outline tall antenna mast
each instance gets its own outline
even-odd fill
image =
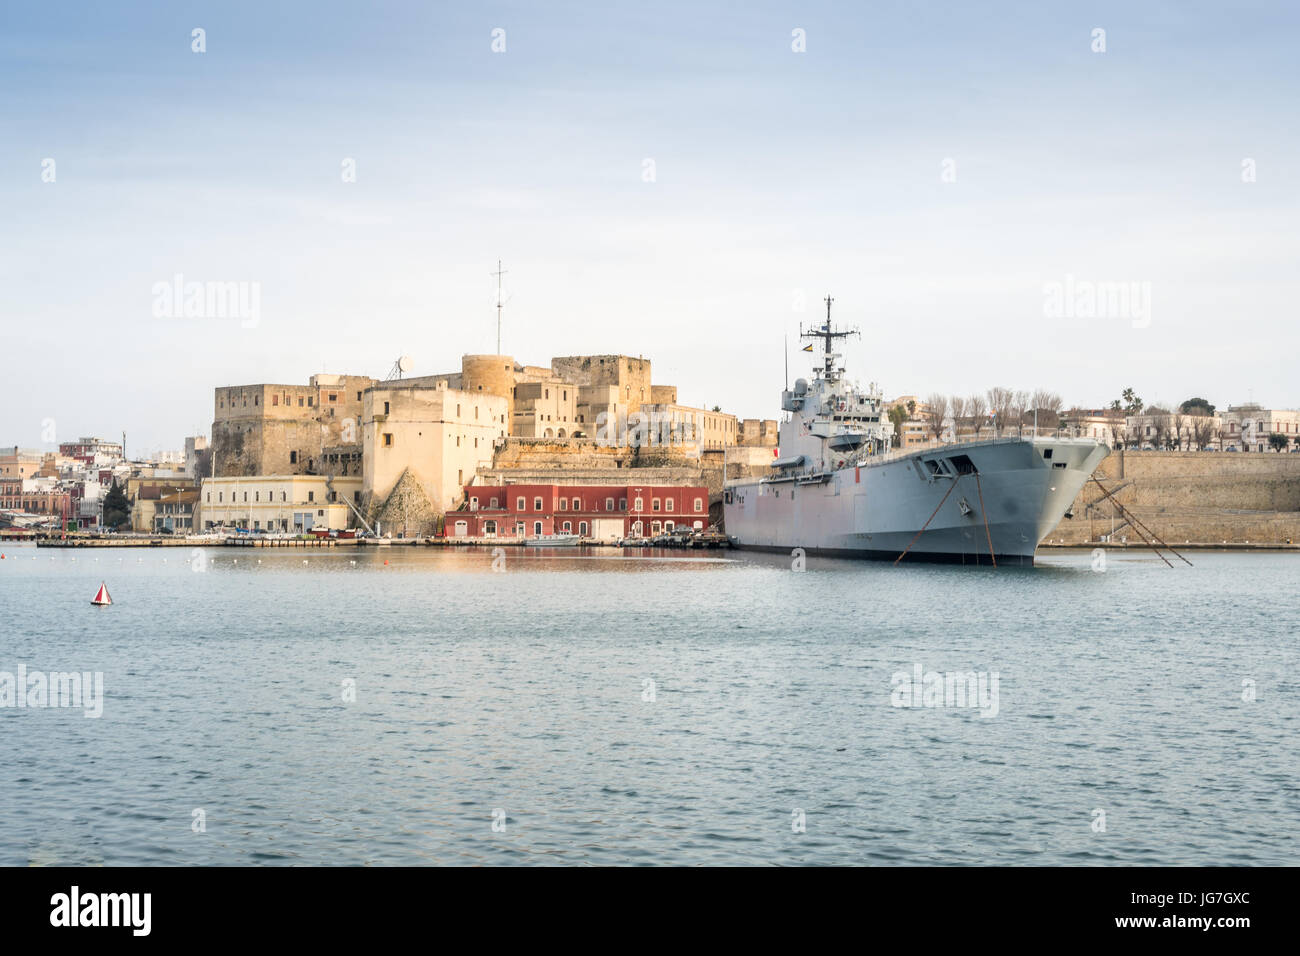
[[[498,259],[498,270],[491,274],[496,276],[498,281],[496,310],[497,308],[497,349],[496,354],[501,355],[501,336],[502,314],[503,301],[502,298],[502,283],[501,278],[507,271],[501,269],[502,263]]]
[[[827,307],[827,317],[823,326],[819,329],[805,331],[800,327],[800,338],[819,338],[823,340],[824,358],[823,377],[830,382],[837,382],[843,369],[836,367],[835,360],[840,357],[833,349],[835,338],[846,338],[851,335],[861,335],[857,328],[839,332],[833,331],[830,315],[833,298],[828,295],[825,300]]]

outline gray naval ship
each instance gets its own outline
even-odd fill
[[[824,364],[809,381],[801,378],[782,393],[782,408],[789,414],[780,426],[778,452],[768,476],[727,483],[724,488],[724,531],[736,547],[876,559],[950,562],[967,564],[1032,565],[1038,544],[1057,526],[1098,463],[1109,454],[1106,444],[1088,439],[1006,437],[942,444],[908,452],[890,450],[893,429],[877,385],[862,389],[844,379],[835,341],[858,332],[833,330],[828,296],[826,324],[800,335],[822,341]]]

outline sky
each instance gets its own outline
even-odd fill
[[[823,316],[822,296],[834,295],[834,320],[862,331],[844,349],[850,377],[879,384],[885,395],[981,392],[992,386],[1059,391],[1067,405],[1103,406],[1130,385],[1150,404],[1203,396],[1215,403],[1300,407],[1300,385],[1291,369],[1300,286],[1299,8],[1281,3],[580,3],[220,2],[4,4],[0,9],[0,350],[3,361],[0,444],[44,448],[82,435],[127,436],[130,452],[179,449],[186,435],[209,433],[216,386],[305,382],[317,371],[386,377],[398,355],[411,355],[414,375],[458,370],[461,354],[496,351],[495,267],[505,263],[503,351],[530,365],[568,354],[624,353],[652,358],[655,383],[677,385],[680,402],[777,419],[787,351],[792,379],[811,370],[797,333]],[[245,283],[246,312],[165,302],[176,276],[185,284]]]

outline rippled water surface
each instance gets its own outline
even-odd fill
[[[184,548],[74,551],[0,545],[0,671],[103,671],[105,700],[99,720],[70,709],[0,707],[0,862],[8,864],[478,864],[482,863],[871,864],[1300,864],[1296,653],[1298,556],[1192,553],[1193,567],[1168,568],[1148,554],[1112,555],[1101,573],[1087,553],[1045,553],[1036,569],[985,569],[812,560],[800,574],[781,556],[676,552],[632,558],[613,551],[540,555],[511,550],[497,573],[490,552],[398,548],[324,552],[212,549],[200,558]],[[998,673],[997,716],[981,717],[974,707],[893,707],[892,676],[922,670]],[[88,602],[102,579],[117,603],[101,610]]]

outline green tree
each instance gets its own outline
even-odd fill
[[[116,529],[129,524],[130,520],[130,506],[124,492],[114,478],[112,484],[104,500],[104,509],[103,522],[106,527]]]
[[[1144,403],[1142,399],[1137,396],[1133,388],[1129,387],[1124,389],[1121,396],[1121,400],[1123,404],[1123,410],[1130,415],[1140,414],[1144,407]]]
[[[1210,417],[1214,415],[1215,410],[1215,406],[1203,398],[1199,397],[1194,397],[1185,401],[1179,406],[1179,410],[1185,414]]]
[[[1268,442],[1275,451],[1280,452],[1285,451],[1290,441],[1290,436],[1276,433],[1269,434]]]
[[[888,412],[888,417],[894,428],[894,432],[892,438],[892,443],[893,447],[901,447],[902,435],[902,425],[910,418],[908,410],[903,405],[899,404],[892,407]]]

